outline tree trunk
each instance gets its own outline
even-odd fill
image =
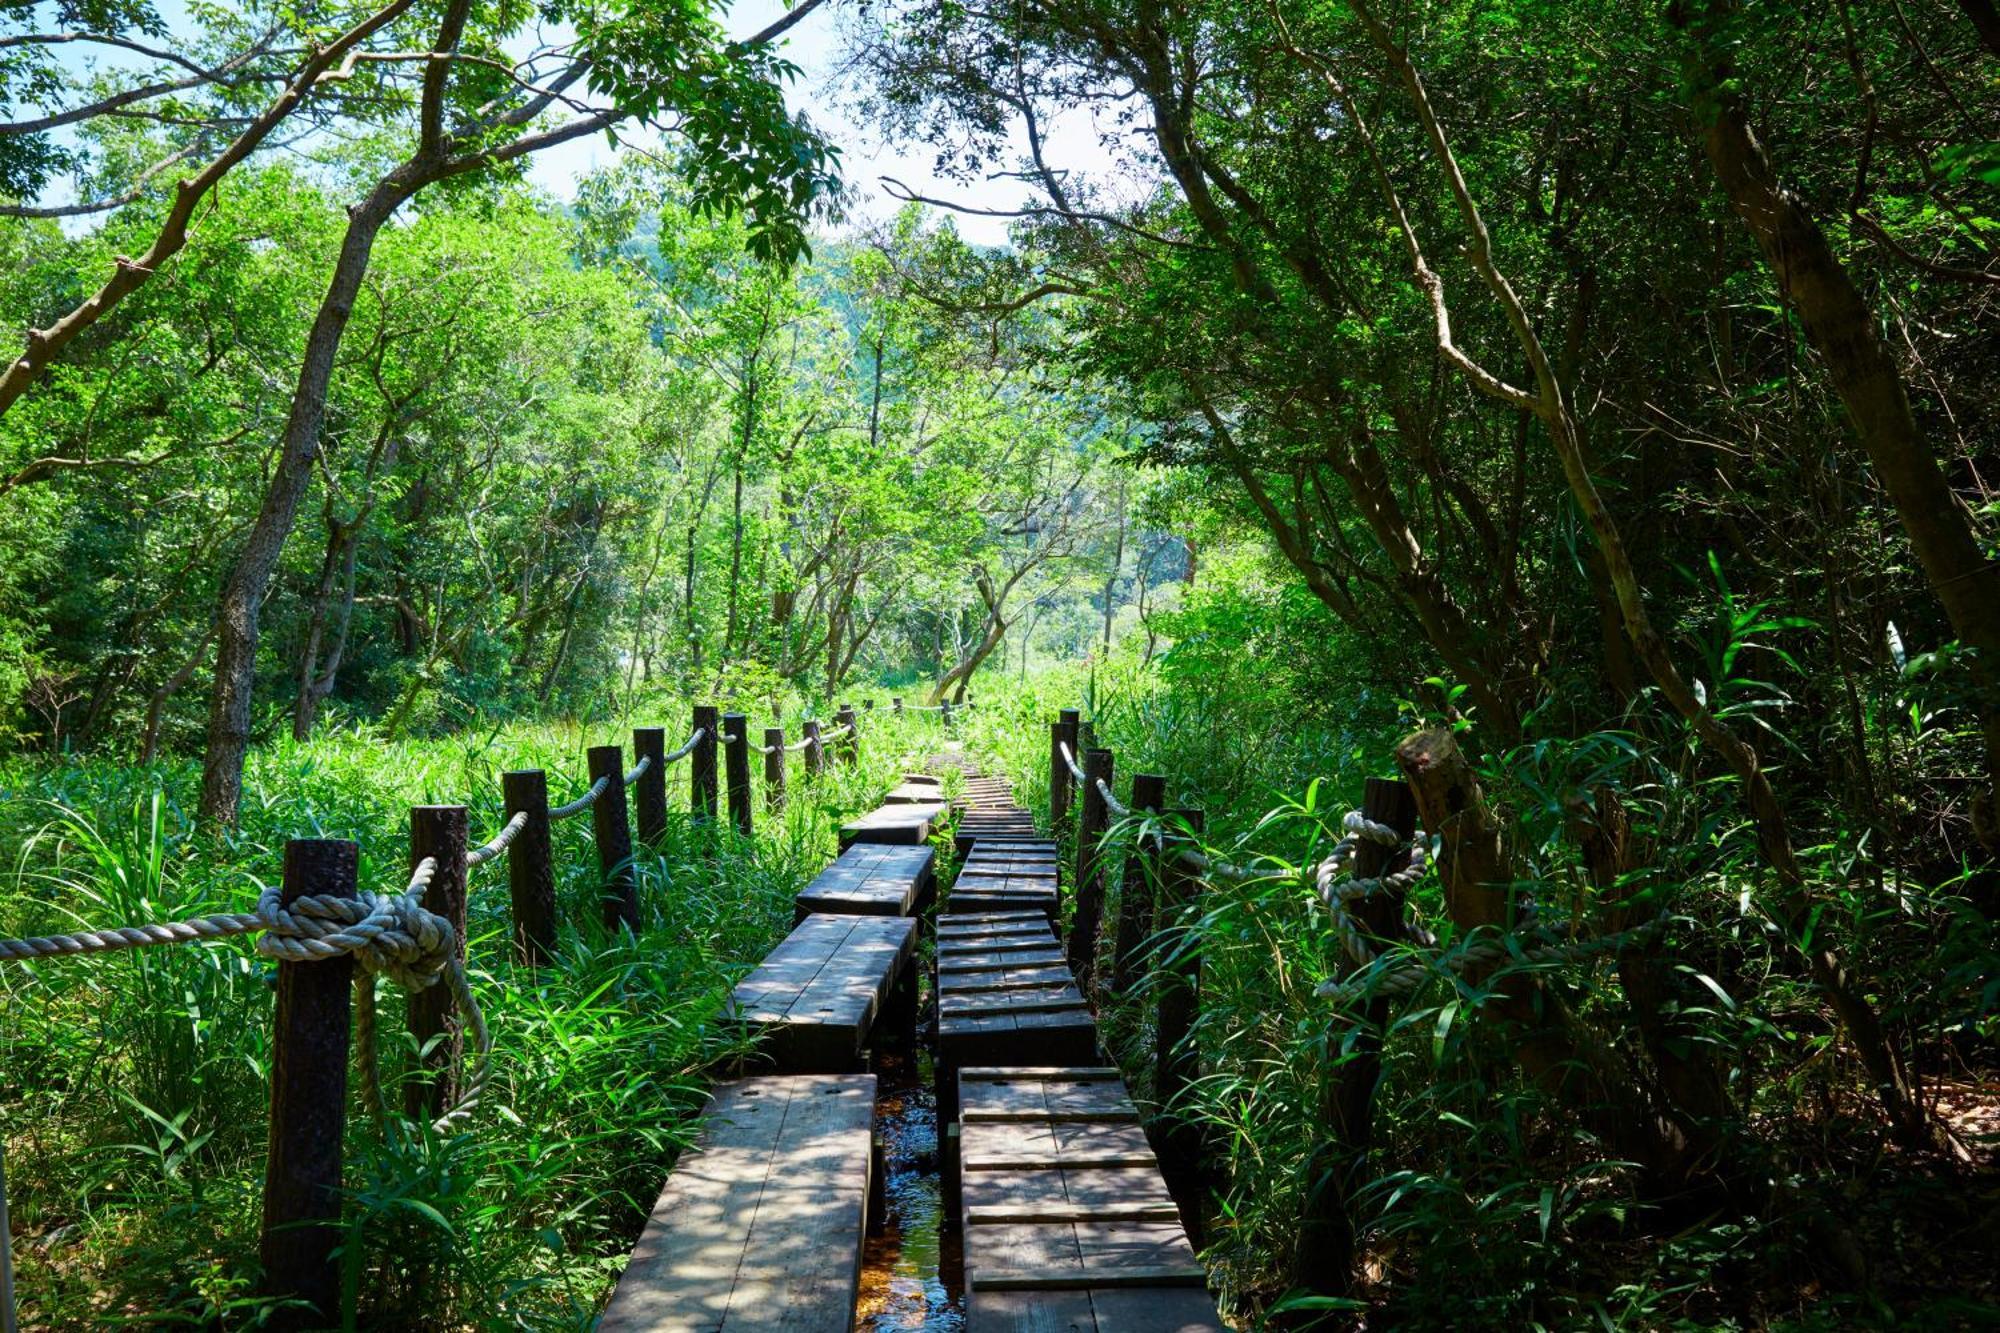
[[[1877,320],[1804,202],[1782,183],[1749,122],[1728,61],[1711,43],[1717,28],[1737,10],[1733,0],[1703,0],[1700,18],[1691,16],[1689,0],[1679,0],[1669,12],[1675,26],[1691,37],[1687,69],[1703,114],[1703,147],[1731,205],[1753,236],[1783,296],[1794,309],[1907,533],[1913,550],[1960,641],[1973,651],[1972,663],[1986,753],[1987,789],[1975,809],[1975,831],[1990,854],[2000,855],[2000,663],[2000,565],[1985,559],[1978,534],[1916,423],[1901,371],[1877,331]]]
[[[1665,1137],[1635,1095],[1636,1085],[1626,1064],[1573,1016],[1559,996],[1532,973],[1516,972],[1501,979],[1490,1002],[1506,1026],[1518,1061],[1539,1086],[1573,1107],[1605,1144],[1620,1156],[1642,1164],[1658,1179],[1664,1166],[1681,1157],[1676,1144]],[[1521,883],[1504,828],[1489,810],[1475,776],[1448,730],[1440,729],[1411,735],[1398,745],[1395,758],[1414,792],[1422,826],[1440,837],[1438,868],[1450,916],[1461,932],[1483,927],[1511,930],[1515,924],[1514,886]],[[1486,984],[1485,974],[1466,977],[1475,988]]]
[[[200,819],[212,825],[234,824],[241,795],[242,773],[250,738],[261,605],[312,476],[336,356],[381,227],[416,188],[401,170],[382,182],[352,211],[332,278],[310,330],[289,418],[260,510],[238,560],[223,589],[218,610],[218,650],[199,808]]]

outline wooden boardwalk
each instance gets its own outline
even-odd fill
[[[1016,1333],[1056,1329],[1088,1333],[1222,1333],[1223,1329],[1134,1105],[1115,1068],[966,1068],[960,1072],[961,1199],[967,1297],[967,1333]]]
[[[718,1085],[702,1135],[669,1179],[600,1327],[666,1333],[851,1333],[871,1191],[881,1185],[871,1146],[876,1080],[862,1070],[884,1030],[915,1031],[917,936],[938,893],[932,837],[949,831],[965,858],[935,918],[936,1084],[946,1218],[962,1229],[967,1333],[1221,1333],[1222,1326],[1133,1102],[1116,1070],[1101,1068],[1094,1018],[1054,929],[1061,903],[1061,859],[1002,781],[969,775],[954,811],[936,780],[912,774],[874,811],[841,828],[842,854],[797,896],[798,926],[732,993],[726,1019],[762,1030],[762,1050],[784,1073]]]
[[[862,1069],[870,1036],[896,989],[904,991],[897,1018],[913,1025],[916,921],[906,917],[810,914],[789,935],[734,991],[726,1012],[731,1021],[763,1030],[763,1048],[782,1070],[794,1072],[846,1072]]]
[[[851,1328],[871,1185],[876,1078],[865,1075],[757,1077],[719,1085],[711,1099],[700,1141],[676,1164],[598,1328],[607,1333],[776,1333],[780,1330],[843,1332]]]
[[[800,919],[815,912],[860,915],[910,916],[930,900],[935,888],[935,851],[927,846],[899,846],[877,843],[857,843],[846,850],[796,897],[795,903]]]
[[[842,851],[858,843],[872,843],[912,846],[927,846],[934,831],[947,818],[948,806],[940,803],[885,805],[842,826],[839,836]]]
[[[1097,1059],[1095,1022],[1064,958],[1063,949],[1040,910],[940,917],[937,926],[937,975],[938,1046],[934,1058],[941,1116],[947,1119],[956,1099],[956,1073],[962,1067],[985,1065],[1091,1064]]]

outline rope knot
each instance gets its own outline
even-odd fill
[[[280,961],[313,961],[351,955],[367,972],[388,976],[413,993],[434,985],[455,960],[456,938],[449,921],[423,908],[421,899],[435,872],[435,861],[428,857],[416,868],[408,889],[398,894],[365,893],[351,899],[307,894],[284,904],[277,887],[267,888],[261,896],[256,915],[264,928],[255,945],[261,955]]]

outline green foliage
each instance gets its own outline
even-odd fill
[[[596,862],[586,818],[556,825],[560,962],[535,972],[514,964],[504,863],[474,870],[467,942],[473,981],[497,1040],[495,1081],[484,1108],[463,1130],[443,1137],[399,1118],[381,1132],[356,1104],[350,1108],[346,1207],[352,1312],[366,1328],[583,1328],[594,1315],[677,1153],[690,1141],[713,1065],[741,1053],[741,1040],[716,1021],[729,986],[791,926],[793,894],[833,855],[837,822],[868,803],[934,741],[935,721],[891,718],[876,709],[856,769],[837,764],[819,781],[795,771],[784,816],[764,815],[752,841],[686,819],[686,765],[672,769],[669,834],[636,860],[643,920],[635,938],[607,938],[596,912]],[[235,941],[9,966],[0,976],[8,1018],[0,1037],[0,1129],[6,1136],[25,1321],[70,1327],[108,1310],[163,1321],[250,1326],[269,1073],[270,969]],[[185,812],[197,784],[191,765],[148,771],[97,762],[0,769],[0,831],[19,851],[0,890],[0,936],[244,909],[276,870],[286,836],[347,836],[361,841],[363,882],[380,887],[401,874],[407,838],[401,813],[409,804],[466,799],[478,838],[500,825],[499,771],[541,764],[558,800],[583,787],[583,750],[610,730],[541,724],[443,742],[397,743],[346,729],[253,754],[242,828],[220,839],[192,832]],[[414,1058],[391,992],[382,1005],[391,1103]],[[646,713],[676,730],[687,705],[655,698]]]

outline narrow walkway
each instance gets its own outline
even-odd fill
[[[721,1086],[701,1141],[674,1171],[603,1326],[650,1330],[990,1333],[1222,1333],[1204,1278],[1122,1075],[1104,1060],[1092,1015],[1056,933],[1061,893],[1057,844],[1040,836],[1004,781],[980,776],[957,754],[930,763],[963,771],[963,794],[947,807],[937,776],[912,773],[877,809],[842,828],[843,855],[799,897],[799,926],[741,985],[725,1017],[760,1034],[759,1075]],[[811,1113],[790,1112],[749,1133],[728,1120],[744,1106],[797,1105],[804,1086],[819,1092]],[[932,865],[922,842],[949,828],[959,864]],[[832,1114],[825,1098],[858,1096],[866,1115]],[[822,1087],[803,1081],[820,1072],[836,1076]]]

